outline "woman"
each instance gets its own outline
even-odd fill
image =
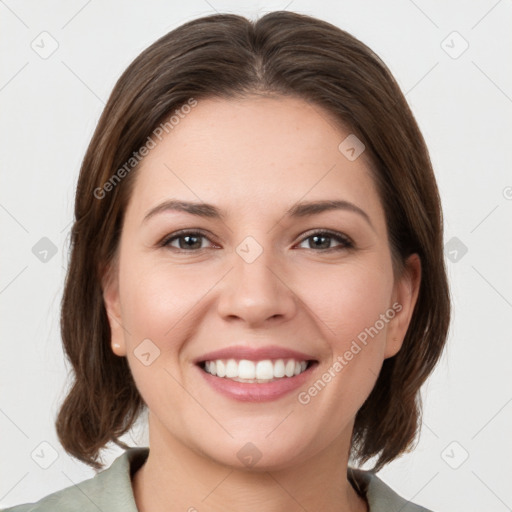
[[[62,339],[76,378],[55,422],[59,438],[67,453],[100,470],[100,450],[111,441],[127,450],[110,467],[78,486],[58,491],[32,505],[21,505],[8,510],[198,511],[255,510],[419,511],[426,509],[405,501],[374,474],[412,446],[420,425],[419,390],[440,357],[449,328],[450,304],[442,250],[442,219],[439,196],[425,143],[407,103],[388,69],[368,47],[335,26],[307,16],[275,11],[254,22],[236,15],[216,15],[194,20],[167,34],[142,53],[120,78],[105,108],[83,162],[77,188],[71,256],[62,305]],[[149,413],[149,448],[130,448],[120,441],[144,409]],[[373,459],[372,472],[352,467]]]

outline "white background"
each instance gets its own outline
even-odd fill
[[[67,261],[68,234],[72,219],[74,189],[82,157],[104,105],[117,78],[138,53],[162,35],[186,21],[217,11],[243,14],[252,18],[273,10],[285,9],[320,17],[353,34],[374,49],[390,67],[407,97],[429,146],[442,197],[445,217],[445,243],[456,237],[468,250],[453,263],[446,252],[454,309],[448,347],[439,366],[424,388],[424,425],[417,449],[386,467],[378,475],[404,497],[439,512],[503,511],[512,509],[512,346],[511,342],[512,284],[512,171],[512,56],[512,3],[506,0],[431,2],[420,0],[318,2],[191,0],[185,3],[170,0],[137,2],[76,0],[65,2],[0,0],[1,186],[0,190],[1,254],[0,293],[1,316],[0,508],[36,499],[95,475],[92,469],[70,458],[55,439],[54,418],[65,393],[67,369],[60,344],[59,307]],[[59,43],[56,51],[44,60],[31,47],[32,41],[40,45],[43,30]],[[58,248],[55,256],[43,263],[31,250],[45,236]],[[50,458],[53,450],[58,458],[48,469],[42,469],[30,456],[34,450]],[[144,430],[137,429],[128,442],[146,445]],[[106,452],[107,465],[121,452],[117,449]],[[451,58],[463,48],[464,39],[470,47],[457,58]]]

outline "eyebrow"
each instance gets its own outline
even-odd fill
[[[344,200],[319,200],[321,201],[302,202],[296,204],[285,212],[285,215],[294,218],[299,218],[319,214],[327,211],[338,210],[343,210],[352,212],[358,214],[365,219],[375,232],[375,229],[370,218],[366,212],[354,204]],[[207,203],[190,202],[170,199],[165,201],[148,211],[142,222],[145,223],[151,218],[159,214],[170,211],[183,212],[197,216],[206,218],[219,219],[225,219],[225,214],[215,206]]]

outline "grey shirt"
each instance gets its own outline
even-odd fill
[[[132,476],[145,462],[149,453],[149,448],[145,447],[129,448],[112,463],[110,467],[98,473],[93,477],[78,484],[55,492],[34,503],[15,506],[1,512],[99,512],[138,512],[134,498],[131,480]],[[349,468],[348,477],[355,489],[359,487],[365,495],[369,505],[370,512],[433,512],[405,500],[396,493],[372,472]]]

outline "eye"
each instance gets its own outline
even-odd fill
[[[183,231],[174,233],[161,241],[160,245],[163,247],[170,247],[179,251],[185,251],[190,252],[200,250],[206,248],[203,244],[203,240],[209,240],[204,233],[196,231]]]
[[[324,230],[320,230],[309,233],[305,236],[299,246],[303,248],[316,250],[317,249],[321,252],[335,250],[340,250],[354,248],[354,244],[351,239],[342,233]],[[209,247],[203,244],[205,240],[210,242],[210,247],[216,247],[205,234],[199,231],[190,231],[184,230],[172,234],[163,239],[159,245],[163,247],[168,247],[179,252],[195,252]],[[332,246],[333,241],[338,245]],[[302,247],[306,243],[309,247]]]
[[[308,249],[320,249],[321,251],[338,250],[354,248],[354,244],[349,237],[340,233],[323,230],[310,233],[304,238],[300,245],[307,243],[310,247],[302,247]],[[331,244],[333,241],[339,243],[339,245],[332,247]]]

